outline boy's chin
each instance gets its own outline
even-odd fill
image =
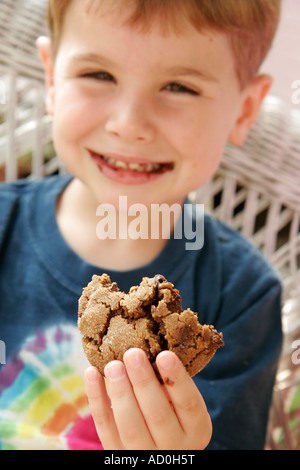
[[[172,202],[169,200],[168,195],[163,196],[156,195],[155,197],[151,197],[151,193],[142,188],[140,191],[126,191],[126,190],[114,193],[108,193],[94,194],[98,206],[103,206],[101,210],[105,210],[105,205],[114,207],[117,212],[126,213],[129,215],[135,216],[147,212],[151,211],[152,208],[164,205],[170,207],[174,204],[182,205],[181,201],[176,200]]]
[[[92,175],[92,178],[84,178],[79,175],[74,175],[74,180],[73,182],[78,194],[82,194],[82,199],[97,207],[103,205],[102,210],[105,210],[105,205],[112,206],[119,212],[132,212],[134,216],[138,211],[141,213],[145,210],[150,210],[153,205],[163,205],[171,206],[175,204],[182,206],[187,196],[182,195],[181,197],[176,194],[176,197],[170,193],[170,185],[168,185],[169,189],[164,191],[164,185],[162,184],[155,188],[150,188],[151,184],[137,185],[132,186],[124,185],[116,185],[113,181],[109,181],[102,175],[101,180]]]

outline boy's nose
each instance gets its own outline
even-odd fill
[[[141,142],[147,143],[152,141],[155,132],[154,127],[148,112],[142,104],[136,100],[133,100],[129,102],[121,102],[111,110],[110,114],[106,122],[105,128],[106,132],[119,138],[128,143]]]

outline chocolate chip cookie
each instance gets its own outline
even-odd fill
[[[182,362],[189,374],[193,376],[203,369],[213,356],[218,348],[224,345],[222,333],[218,333],[213,326],[199,324],[196,313],[188,309],[183,311],[179,291],[160,274],[152,278],[144,277],[139,286],[132,287],[128,293],[121,292],[115,282],[111,282],[110,278],[106,273],[101,276],[93,276],[92,280],[84,290],[79,301],[78,324],[79,331],[83,336],[83,348],[90,363],[98,368],[102,374],[107,363],[113,360],[122,360],[124,353],[131,348],[140,348],[145,351],[157,374],[159,376],[154,360],[160,351],[167,350],[175,352]]]

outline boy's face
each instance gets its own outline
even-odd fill
[[[241,92],[235,69],[234,59],[229,43],[224,35],[209,31],[202,35],[187,23],[183,33],[177,34],[171,30],[165,36],[155,24],[148,34],[123,25],[117,14],[86,13],[86,1],[74,0],[66,15],[66,22],[54,68],[53,77],[49,77],[49,110],[54,114],[54,139],[58,154],[69,171],[83,182],[98,203],[110,203],[117,204],[119,195],[127,195],[130,203],[182,203],[187,194],[208,180],[218,167],[226,141],[231,137],[233,141],[244,140],[249,125],[241,126],[242,114],[245,110],[245,93]]]

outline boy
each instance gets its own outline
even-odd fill
[[[72,177],[56,177],[28,184],[23,182],[1,188],[1,283],[1,334],[8,350],[7,365],[1,369],[0,417],[8,445],[20,446],[25,434],[33,447],[62,445],[71,448],[90,448],[88,434],[93,429],[77,398],[72,401],[66,395],[68,388],[64,380],[60,396],[57,388],[72,365],[80,361],[75,329],[78,297],[93,275],[107,272],[125,292],[144,277],[161,273],[180,290],[184,306],[198,312],[200,323],[212,324],[224,334],[225,345],[206,368],[192,380],[172,353],[163,351],[157,360],[158,369],[170,385],[160,386],[142,350],[132,349],[125,354],[124,363],[115,361],[106,366],[107,395],[103,379],[93,367],[86,370],[86,392],[98,435],[105,449],[262,449],[264,444],[268,412],[281,344],[280,298],[281,290],[277,276],[257,251],[237,233],[206,215],[204,223],[204,244],[201,250],[185,250],[185,239],[154,237],[96,237],[97,208],[109,203],[121,216],[120,196],[125,197],[129,208],[138,203],[145,208],[144,218],[148,219],[152,204],[184,205],[187,195],[210,178],[218,166],[227,139],[237,146],[243,143],[272,81],[268,76],[256,74],[271,44],[278,21],[280,4],[278,0],[230,1],[185,0],[172,1],[138,0],[49,0],[51,40],[41,38],[37,43],[45,67],[47,83],[47,107],[54,120],[53,133],[57,153]],[[18,412],[22,426],[14,428],[9,418]],[[36,379],[42,377],[42,399],[38,398]],[[65,398],[58,410],[53,395]],[[28,371],[20,377],[20,369]]]

